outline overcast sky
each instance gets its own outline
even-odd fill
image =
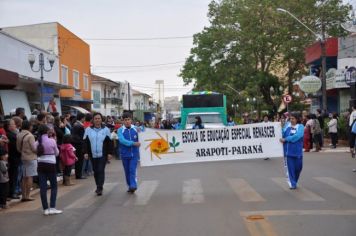
[[[59,1],[39,0],[0,0],[0,27],[22,25],[56,21],[60,23],[82,39],[98,38],[102,39],[121,38],[140,38],[190,36],[201,31],[208,23],[207,13],[210,0],[63,0]],[[136,41],[132,40],[122,41],[99,41],[85,40],[90,44],[92,72],[110,79],[130,82],[136,89],[151,94],[155,91],[155,80],[165,80],[165,96],[180,95],[187,92],[190,88],[184,88],[182,79],[177,76],[184,61],[189,56],[189,52],[192,45],[192,38],[170,40],[156,40]],[[154,66],[145,66],[147,65],[168,64],[170,65]]]

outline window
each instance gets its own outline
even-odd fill
[[[89,91],[89,86],[88,75],[84,74],[83,73],[83,77],[84,89],[85,91]]]
[[[80,89],[79,82],[79,72],[75,70],[73,70],[73,84],[74,88],[79,89]]]
[[[61,65],[61,83],[65,85],[68,85],[68,67],[64,65]]]

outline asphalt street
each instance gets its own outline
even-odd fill
[[[56,208],[65,210],[62,215],[50,216],[43,216],[38,194],[34,196],[37,200],[33,202],[13,204],[10,209],[0,211],[0,236],[24,235],[28,236],[57,235],[72,235],[87,236],[91,235],[120,236],[167,236],[233,236],[255,236],[259,235],[272,236],[298,236],[303,235],[324,236],[335,235],[356,236],[356,173],[351,170],[356,167],[356,160],[351,158],[349,153],[307,153],[304,158],[304,166],[300,181],[300,187],[296,190],[290,190],[287,185],[283,170],[283,158],[266,160],[261,159],[172,165],[138,168],[139,189],[133,196],[127,193],[120,161],[114,160],[106,169],[107,176],[103,196],[97,197],[94,193],[95,188],[93,177],[79,181],[72,187],[60,187]]]

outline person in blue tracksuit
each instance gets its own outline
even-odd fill
[[[136,175],[137,169],[137,165],[139,158],[139,150],[140,144],[138,141],[138,132],[136,128],[132,124],[131,113],[124,113],[122,117],[124,125],[117,131],[120,144],[121,157],[124,169],[126,180],[128,187],[128,193],[134,193],[137,189],[137,179]]]
[[[288,180],[288,182],[290,189],[296,189],[299,177],[302,170],[303,164],[303,148],[304,126],[299,123],[299,114],[293,112],[290,116],[290,125],[286,126],[286,127],[283,131],[283,138],[279,139],[283,143],[284,149],[284,154],[286,169],[286,173]]]
[[[84,135],[83,139],[85,140],[83,150],[84,155],[85,159],[90,158],[93,167],[94,175],[95,182],[97,187],[95,192],[96,192],[98,196],[101,196],[103,192],[103,187],[105,179],[105,168],[107,161],[112,158],[113,151],[113,147],[110,130],[103,124],[103,116],[99,113],[93,113],[93,125],[85,129]]]

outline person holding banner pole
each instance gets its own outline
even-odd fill
[[[137,189],[137,166],[139,158],[139,150],[140,144],[138,141],[138,132],[135,126],[132,125],[131,113],[124,113],[122,117],[124,125],[117,131],[120,145],[120,151],[126,179],[128,187],[127,193],[134,193]]]
[[[288,180],[288,182],[290,189],[296,189],[299,178],[302,170],[303,164],[303,145],[304,127],[299,121],[299,114],[295,113],[290,115],[290,124],[283,132],[283,138],[280,139],[280,142],[282,142],[284,147],[284,155],[286,167],[286,173]]]

